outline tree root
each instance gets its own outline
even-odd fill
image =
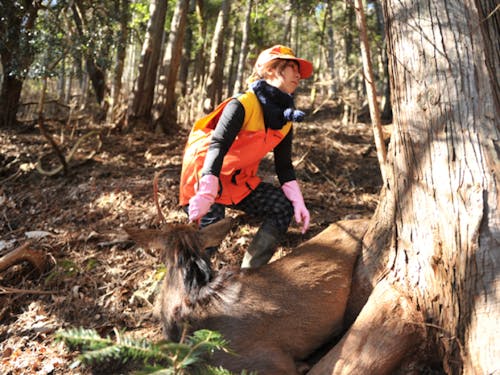
[[[408,298],[403,296],[386,281],[381,281],[375,288],[356,320],[338,344],[325,355],[311,370],[307,375],[340,375],[365,374],[376,375],[391,374],[400,366],[401,362],[417,348],[424,337],[421,328],[422,317],[417,312],[415,307]]]
[[[21,246],[8,253],[0,258],[0,272],[2,272],[10,267],[14,265],[22,262],[27,261],[35,267],[39,271],[37,272],[43,273],[47,265],[47,259],[46,255],[43,251],[30,249],[29,247],[30,243],[28,242]]]

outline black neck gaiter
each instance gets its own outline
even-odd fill
[[[294,105],[293,96],[285,93],[279,89],[269,84],[264,80],[259,80],[252,83],[250,87],[256,95],[263,108],[265,127],[276,130],[281,129],[289,120],[286,119],[284,112],[287,109],[293,109]]]

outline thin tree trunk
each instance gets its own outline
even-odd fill
[[[222,96],[223,68],[223,56],[225,31],[227,27],[230,12],[231,0],[223,0],[214,32],[211,49],[209,70],[205,92],[205,99],[203,103],[203,112],[208,113],[212,111],[217,103],[220,102]]]
[[[98,104],[102,104],[104,99],[106,87],[105,78],[105,69],[97,63],[93,53],[95,49],[95,46],[92,38],[89,38],[89,44],[83,49],[87,72],[95,92],[95,97]],[[84,40],[87,33],[86,27],[87,23],[85,18],[86,14],[86,9],[82,1],[76,1],[71,5],[73,17],[75,22],[76,28],[81,39]]]
[[[126,53],[128,37],[128,24],[130,20],[130,0],[121,0],[120,3],[121,6],[119,10],[120,14],[120,31],[117,46],[117,51],[115,68],[113,86],[112,112],[114,118],[117,114],[116,112],[120,105],[122,86],[122,81],[125,64]]]
[[[383,140],[380,116],[380,110],[377,98],[377,94],[375,84],[371,58],[371,52],[367,32],[366,19],[362,0],[356,0],[356,6],[355,4],[357,22],[360,35],[360,46],[363,64],[364,78],[368,100],[372,125],[377,152],[383,183],[386,181],[386,151],[385,144]]]
[[[355,78],[348,79],[354,69],[350,68],[355,65],[352,63],[353,45],[353,40],[352,31],[355,27],[354,25],[355,15],[352,0],[349,0],[344,3],[345,14],[344,14],[346,25],[344,29],[342,42],[343,44],[343,65],[341,68],[342,73],[341,78],[343,82],[342,98],[344,103],[343,108],[343,114],[342,123],[347,126],[357,115],[357,103],[356,80]]]
[[[383,16],[382,5],[377,0],[374,4],[376,13],[377,23],[377,33],[383,37],[383,47],[380,54],[381,65],[379,70],[380,72],[380,76],[384,78],[382,80],[383,92],[383,99],[381,107],[381,119],[386,123],[392,122],[392,117],[391,96],[389,75],[388,64],[388,60],[386,51],[385,30]]]
[[[204,13],[203,0],[196,0],[196,10],[198,29],[198,33],[203,36],[203,44],[202,48],[198,49],[197,53],[194,60],[195,62],[194,68],[195,72],[193,75],[193,88],[201,95],[204,91],[204,87],[206,79],[206,62],[207,56],[206,51],[209,41],[207,29],[207,22],[205,22],[205,17]],[[198,103],[197,111],[202,111],[203,107],[203,102],[201,99]]]
[[[334,28],[332,27],[333,19],[332,10],[332,6],[331,1],[328,1],[326,7],[325,11],[327,12],[328,25],[327,26],[327,41],[326,45],[327,67],[328,71],[326,77],[327,75],[329,82],[327,91],[328,93],[328,97],[332,97],[335,93],[336,89],[335,81],[336,77],[335,70],[335,47]]]
[[[189,68],[191,64],[191,53],[193,42],[193,34],[192,25],[188,23],[186,27],[181,60],[180,66],[179,73],[178,83],[180,87],[180,93],[184,98],[188,93],[188,84]],[[191,0],[189,14],[194,13],[195,9],[195,0]],[[192,90],[192,84],[191,87]]]
[[[130,114],[130,118],[131,122],[138,122],[144,125],[149,125],[151,118],[151,112],[153,104],[158,66],[160,61],[161,53],[161,44],[163,39],[164,29],[167,7],[167,1],[163,0],[156,0],[150,3],[150,19],[148,23],[147,33],[142,50],[138,76],[135,86]]]
[[[251,12],[253,4],[253,0],[247,0],[247,5],[243,24],[242,29],[242,36],[240,52],[239,54],[237,71],[235,79],[235,84],[233,94],[234,95],[242,91],[243,86],[243,76],[245,69],[245,64],[248,52],[248,42],[250,30]]]
[[[221,91],[221,98],[222,96],[226,97],[231,95],[234,89],[234,80],[235,76],[234,67],[236,48],[236,34],[233,29],[237,25],[229,23],[227,32],[228,38],[225,44],[224,53],[224,60],[225,60],[223,72],[223,77],[225,77],[225,84]]]
[[[58,91],[58,95],[57,95],[60,101],[61,99],[63,102],[66,96],[66,59],[62,58],[61,62],[61,66],[59,70],[58,80],[57,87]]]
[[[162,65],[161,73],[158,84],[158,97],[159,115],[155,123],[155,128],[160,127],[164,133],[172,132],[177,128],[176,91],[176,86],[178,73],[185,30],[190,0],[178,0],[171,23],[171,29],[169,34],[169,38]]]
[[[299,16],[292,11],[290,14],[291,21],[290,26],[290,46],[294,51],[297,55],[299,55],[298,46],[299,43],[298,38],[298,32]]]

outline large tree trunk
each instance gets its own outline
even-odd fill
[[[23,80],[19,79],[15,77],[9,77],[5,75],[3,80],[1,89],[0,94],[0,127],[7,127],[12,125],[16,123],[16,116],[18,108],[23,84]]]
[[[133,100],[130,111],[130,119],[132,123],[138,122],[146,126],[150,124],[151,120],[151,112],[153,104],[158,66],[160,62],[161,52],[161,46],[163,38],[165,21],[167,8],[167,1],[163,0],[153,0],[150,5],[150,18],[147,29],[147,34],[143,44],[138,76],[134,89]]]
[[[500,33],[494,1],[460,2],[445,0],[421,3],[416,8],[411,0],[384,0],[384,10],[386,19],[395,126],[388,155],[387,177],[379,206],[364,240],[364,246],[354,274],[352,293],[346,319],[354,322],[342,339],[312,370],[309,374],[392,374],[410,354],[422,361],[437,360],[447,374],[492,374],[498,372],[500,353],[497,336],[500,331],[500,179],[500,164],[498,151],[500,109],[497,97],[499,49],[489,38]]]
[[[40,2],[36,1],[26,1],[21,4],[17,2],[14,4],[10,1],[0,2],[0,55],[3,71],[3,76],[2,85],[0,91],[0,128],[10,126],[16,124],[16,116],[19,104],[24,79],[34,59],[34,53],[31,42],[33,37],[33,31],[38,11],[41,6]]]

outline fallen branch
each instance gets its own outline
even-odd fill
[[[0,272],[4,271],[14,265],[22,262],[27,261],[31,264],[41,273],[43,273],[46,267],[47,263],[47,259],[46,254],[42,251],[38,250],[34,250],[29,248],[30,242],[28,242],[8,253],[0,258]]]
[[[66,108],[70,108],[70,106],[64,103],[63,103],[56,99],[50,99],[48,100],[44,100],[44,104],[55,104],[62,107]],[[27,106],[34,105],[38,105],[41,103],[38,101],[29,101],[27,102],[23,102],[18,105],[21,106]]]
[[[22,289],[6,287],[0,286],[0,295],[11,294],[27,294],[42,295],[57,294],[61,292],[53,291],[34,290],[32,289]]]

